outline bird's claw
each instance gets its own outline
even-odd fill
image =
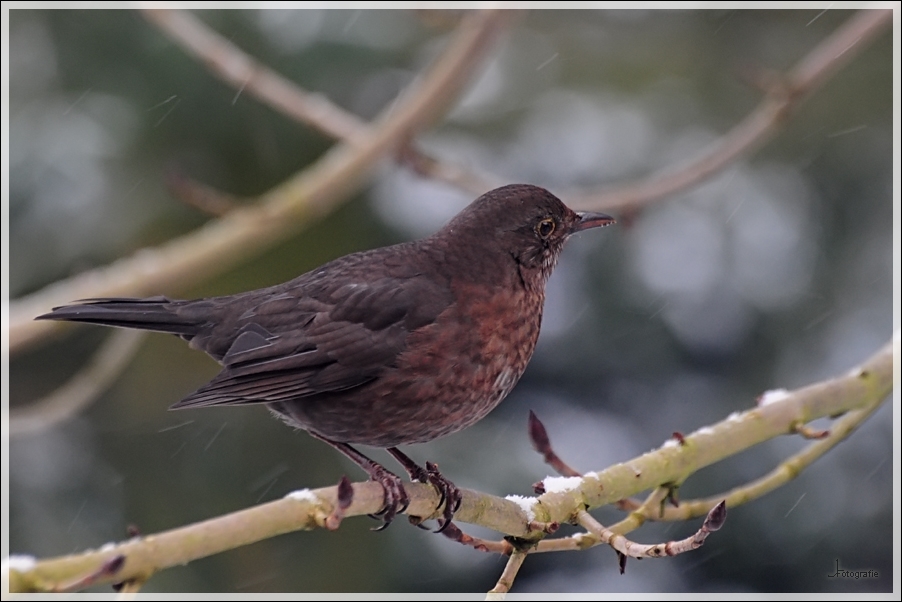
[[[415,480],[433,485],[439,493],[440,498],[436,508],[444,506],[441,519],[438,519],[440,527],[433,532],[437,533],[441,533],[449,526],[454,515],[460,507],[462,498],[460,490],[452,482],[442,475],[438,468],[437,464],[427,461],[425,470],[420,470],[416,475],[412,475]]]
[[[398,513],[403,513],[410,504],[410,499],[400,478],[386,469],[380,467],[371,474],[371,479],[381,485],[384,493],[382,510],[369,516],[382,520],[384,524],[372,530],[377,531],[384,530],[394,519]]]

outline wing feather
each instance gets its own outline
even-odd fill
[[[286,284],[288,288],[257,291],[257,298],[240,299],[242,313],[234,320],[210,320],[214,330],[198,338],[198,346],[216,356],[219,348],[224,369],[211,381],[178,403],[172,408],[281,402],[302,399],[361,386],[377,378],[406,347],[408,335],[416,329],[431,323],[448,307],[452,299],[449,284],[439,279],[388,277],[372,280],[352,271],[342,282],[329,287],[327,282],[317,282],[318,271]],[[234,334],[225,346],[221,338],[226,333]]]

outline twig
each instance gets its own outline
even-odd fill
[[[680,166],[668,166],[657,173],[638,182],[603,188],[590,192],[574,192],[563,196],[574,206],[590,209],[627,212],[685,189],[711,176],[743,155],[754,151],[783,128],[794,110],[821,85],[887,28],[891,26],[893,10],[865,9],[857,13],[804,57],[777,85],[772,86],[765,98],[757,108],[731,130],[704,149],[695,158]]]
[[[627,517],[611,528],[618,533],[624,533],[639,527],[648,519],[654,520],[664,514],[666,508],[665,503],[670,495],[671,488],[664,486],[659,486],[652,491],[641,505],[630,513]]]
[[[190,178],[177,169],[172,168],[166,175],[165,182],[168,190],[174,197],[210,216],[222,216],[241,205],[233,196]]]
[[[673,556],[693,550],[703,545],[709,534],[720,529],[726,520],[726,506],[725,502],[720,502],[710,511],[701,528],[691,536],[682,540],[650,545],[633,542],[623,536],[605,528],[585,510],[578,510],[577,515],[577,522],[599,539],[600,543],[608,544],[616,550],[620,556],[620,573],[624,572],[626,558],[657,558],[667,556]]]
[[[608,530],[613,534],[624,535],[640,527],[648,520],[660,520],[664,512],[664,508],[662,504],[668,497],[670,488],[662,486],[654,489],[643,503],[635,502],[635,506],[627,517],[611,526]],[[569,537],[540,541],[532,551],[534,553],[587,549],[605,543],[601,538],[591,532],[576,533]]]
[[[486,600],[499,600],[504,598],[504,594],[509,593],[517,574],[527,555],[527,551],[515,549],[510,556],[506,565],[494,588],[488,592]]]
[[[508,555],[512,553],[513,547],[510,543],[504,540],[493,541],[471,536],[463,532],[453,521],[444,528],[441,534],[452,540],[480,551],[496,553],[503,555]]]
[[[265,104],[294,120],[312,127],[329,137],[354,143],[368,126],[363,120],[331,102],[324,96],[309,92],[260,63],[237,46],[217,33],[187,11],[148,9],[142,11],[145,17],[188,53],[204,63],[211,72],[236,89],[247,92]],[[440,162],[417,147],[409,137],[399,147],[397,159],[421,175],[441,180],[477,195],[503,184],[498,179],[480,175],[447,162]]]
[[[396,156],[397,161],[421,176],[444,182],[476,196],[480,195],[487,191],[501,186],[508,182],[497,176],[461,166],[445,159],[440,160],[428,154],[416,145],[413,140],[409,140],[399,150]]]
[[[48,395],[25,406],[10,409],[9,432],[11,436],[20,436],[42,431],[70,418],[85,409],[108,387],[125,368],[139,347],[145,333],[131,330],[116,330],[110,335],[90,360],[88,364],[63,385]]]
[[[377,120],[375,125],[350,142],[339,144],[310,166],[259,197],[256,205],[234,210],[191,233],[169,241],[153,249],[145,249],[111,264],[55,283],[10,303],[9,350],[13,352],[51,332],[59,324],[47,321],[35,322],[32,318],[51,307],[82,298],[174,291],[224,271],[239,261],[244,261],[297,231],[306,223],[327,213],[359,186],[380,158],[393,151],[414,132],[432,122],[456,96],[505,23],[505,15],[499,11],[468,13],[442,54],[421,78],[417,78]]]
[[[646,520],[674,522],[703,516],[722,500],[734,508],[763,496],[795,478],[810,465],[847,437],[882,405],[883,399],[876,399],[861,409],[850,411],[834,422],[827,436],[811,444],[782,462],[770,472],[760,478],[722,493],[701,499],[681,500],[678,507],[661,505],[669,490],[665,487],[656,488],[644,503],[631,499],[618,502],[619,508],[629,512],[628,516],[610,527],[611,531],[623,534],[639,528]],[[567,543],[560,539],[542,541],[535,552],[556,551],[563,549],[580,549],[600,544],[583,535],[578,534],[573,537],[574,541]]]
[[[543,456],[543,460],[563,476],[572,477],[578,477],[579,473],[563,461],[556,453],[551,446],[550,439],[543,424],[531,409],[528,418],[528,431],[530,440],[534,449]],[[538,483],[534,488],[538,489]]]
[[[145,584],[147,580],[139,579],[134,579],[129,581],[118,584],[114,584],[114,589],[117,589],[118,593],[117,600],[132,600],[136,598],[141,589]]]
[[[103,562],[99,567],[83,575],[76,578],[72,581],[54,585],[51,590],[55,593],[59,593],[77,591],[91,586],[97,583],[111,580],[122,568],[126,560],[125,556],[121,555],[116,555]]]
[[[212,73],[234,87],[248,93],[293,119],[312,126],[329,137],[340,140],[355,140],[366,130],[367,124],[352,114],[345,111],[318,94],[308,93],[292,82],[252,58],[187,11],[164,9],[142,9],[143,16],[187,52],[201,60]]]
[[[819,429],[815,429],[803,424],[797,424],[792,426],[792,431],[807,439],[823,439],[829,436],[829,430]]]
[[[898,330],[892,340],[860,367],[845,375],[824,381],[790,392],[781,401],[734,414],[717,424],[702,428],[685,438],[687,445],[683,446],[672,440],[660,448],[630,461],[588,475],[581,479],[573,478],[566,491],[542,495],[543,506],[552,520],[561,520],[561,514],[574,497],[590,507],[608,504],[663,483],[681,483],[691,473],[771,438],[790,432],[791,425],[796,422],[806,423],[821,417],[839,415],[850,410],[868,406],[887,396],[892,389],[892,367],[893,347],[899,344]],[[852,407],[842,407],[842,399],[858,399]],[[565,503],[563,507],[555,506],[558,501]],[[658,463],[667,465],[664,471]]]
[[[339,481],[337,488],[336,499],[336,503],[332,511],[325,519],[324,524],[326,529],[333,531],[338,529],[348,509],[352,504],[354,495],[353,487],[347,476],[343,475]]]
[[[602,506],[653,487],[655,483],[682,482],[690,473],[774,437],[789,433],[792,423],[803,418],[811,420],[861,409],[866,413],[883,403],[893,386],[893,353],[899,354],[900,335],[897,331],[892,340],[859,367],[845,375],[790,392],[780,401],[737,415],[685,437],[687,445],[667,445],[622,464],[615,465],[585,478],[573,478],[573,488],[518,502],[462,489],[463,499],[454,521],[478,524],[529,542],[544,538],[543,532],[529,532],[530,521],[548,522],[569,520],[580,508]],[[271,502],[159,534],[133,539],[103,550],[29,563],[25,568],[8,567],[10,592],[47,591],[54,585],[89,572],[119,554],[130,559],[117,576],[117,581],[150,577],[151,572],[295,530],[324,527],[337,502],[337,487],[313,491],[305,490]],[[353,484],[353,500],[344,515],[348,517],[375,513],[383,507],[383,489],[377,482]],[[404,485],[412,501],[406,513],[426,517],[438,504],[438,494],[432,486],[418,482]],[[534,551],[573,549],[594,545],[594,540],[584,535],[539,542]],[[832,445],[851,432],[852,422],[848,417],[838,421],[829,438],[811,444],[812,448]]]
[[[815,48],[784,77],[777,74],[770,78],[766,97],[760,106],[728,133],[711,144],[694,159],[679,167],[670,166],[640,181],[587,192],[574,191],[563,195],[575,206],[616,211],[628,211],[683,190],[715,174],[744,154],[752,152],[785,126],[794,109],[892,22],[891,11],[863,10]],[[287,115],[338,139],[348,139],[362,124],[358,118],[318,96],[312,95],[258,63],[235,46],[186,13],[172,13],[168,11],[145,11],[148,19],[154,20],[168,35],[208,65],[220,77],[234,86],[247,89],[264,102]],[[428,156],[411,143],[405,146],[400,159],[420,174],[438,179],[472,192],[480,193],[503,183],[496,176],[477,174],[460,166]]]
[[[679,508],[667,508],[662,516],[651,518],[661,521],[678,521],[705,515],[719,500],[725,500],[730,507],[735,507],[763,496],[795,478],[806,468],[847,437],[882,405],[882,400],[875,400],[864,408],[849,412],[834,422],[827,437],[810,444],[802,450],[786,459],[765,476],[733,489],[728,492],[707,498],[681,501]]]

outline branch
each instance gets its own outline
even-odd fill
[[[612,533],[623,535],[641,527],[647,520],[662,521],[681,521],[705,515],[723,501],[727,506],[734,507],[750,502],[772,491],[793,479],[817,459],[845,439],[883,404],[885,398],[875,397],[860,409],[850,411],[831,426],[828,436],[788,458],[768,474],[754,481],[735,488],[728,492],[701,499],[681,501],[678,506],[664,506],[670,488],[663,486],[656,488],[642,504],[635,502],[627,517],[607,529]],[[581,550],[607,543],[600,538],[588,533],[578,533],[568,537],[540,541],[529,553],[538,553]],[[478,545],[470,542],[475,539],[459,532],[457,541],[484,550],[508,555],[512,549],[507,542],[489,542],[477,539]]]
[[[47,335],[58,323],[32,321],[33,317],[53,306],[84,297],[150,293],[165,289],[178,289],[199,278],[210,277],[300,229],[306,221],[326,212],[357,185],[381,155],[393,149],[409,149],[410,134],[421,126],[440,104],[442,91],[451,99],[503,22],[501,15],[487,13],[475,18],[468,16],[441,60],[453,67],[445,71],[435,64],[428,79],[438,84],[421,86],[423,114],[418,112],[409,92],[391,119],[391,106],[378,122],[382,125],[330,151],[314,165],[261,196],[261,206],[234,211],[191,234],[104,267],[56,283],[10,303],[10,353]],[[859,13],[804,58],[753,113],[689,164],[675,170],[669,168],[640,182],[589,193],[562,194],[576,207],[629,211],[686,188],[726,167],[734,159],[760,146],[784,124],[798,105],[892,22],[892,11],[866,10]],[[286,93],[281,83],[268,86],[288,98],[305,98],[304,105],[317,101],[306,109],[294,107],[291,114],[330,115],[314,120],[322,131],[349,133],[347,116],[332,119],[338,111],[321,109],[322,99],[297,91]],[[418,164],[421,172],[463,183],[471,178],[464,169],[421,157]],[[211,61],[215,65],[234,62],[237,66],[229,82],[257,72],[256,63],[244,64],[230,55],[235,47],[217,45],[215,39],[206,45],[224,56]]]
[[[893,10],[866,10],[858,12],[829,37],[816,47],[787,74],[773,76],[765,98],[756,109],[730,131],[701,151],[697,157],[680,166],[669,166],[641,181],[620,186],[606,187],[587,193],[574,192],[565,197],[575,206],[588,209],[625,212],[634,211],[641,206],[679,192],[715,174],[740,157],[757,149],[783,128],[799,105],[842,67],[892,24]]]
[[[659,517],[652,514],[646,515],[650,520],[677,521],[702,516],[721,500],[725,500],[728,506],[733,507],[752,501],[774,490],[795,478],[806,468],[847,437],[882,405],[883,400],[874,399],[872,403],[860,409],[849,411],[846,415],[834,422],[825,438],[811,444],[782,462],[768,474],[756,480],[733,489],[728,492],[702,499],[680,501],[679,507],[666,507]]]
[[[212,73],[240,92],[246,92],[287,117],[314,128],[332,138],[353,143],[366,128],[366,123],[358,117],[331,102],[324,96],[311,93],[262,64],[188,12],[165,10],[143,10],[144,16],[190,55],[202,62]],[[417,147],[411,137],[399,146],[397,160],[421,175],[440,180],[477,195],[504,184],[499,178],[479,175],[454,164],[433,158]]]
[[[843,415],[847,412],[883,402],[893,389],[893,354],[898,352],[900,334],[897,330],[892,340],[864,363],[845,375],[824,381],[787,393],[781,400],[740,413],[734,413],[718,424],[701,428],[684,438],[683,445],[671,438],[660,448],[630,461],[580,477],[556,477],[543,480],[548,493],[541,496],[536,513],[540,520],[566,520],[567,511],[579,504],[592,508],[611,503],[665,483],[681,483],[693,472],[778,436],[792,433],[795,424],[809,422],[818,418]]]
[[[191,233],[167,242],[153,249],[145,249],[111,264],[50,285],[10,304],[9,351],[14,351],[49,334],[58,324],[51,322],[34,322],[33,317],[55,306],[80,298],[139,294],[176,290],[213,276],[277,243],[300,229],[304,224],[325,214],[360,186],[380,158],[396,149],[415,132],[432,122],[458,94],[505,23],[505,15],[499,11],[468,13],[442,54],[422,77],[416,79],[376,121],[374,125],[355,137],[354,142],[338,144],[312,165],[259,197],[256,206],[238,208]]]
[[[820,439],[785,460],[765,476],[725,492],[702,499],[681,500],[678,505],[663,506],[669,492],[668,487],[658,487],[643,504],[632,499],[618,500],[618,507],[629,512],[629,516],[611,528],[615,532],[623,534],[639,527],[647,520],[662,521],[681,521],[705,515],[722,500],[731,508],[761,497],[797,477],[803,470],[846,438],[882,405],[883,399],[875,398],[872,402],[859,409],[850,411],[844,416],[836,420],[828,431],[819,431],[816,438]],[[577,472],[566,464],[554,451],[544,426],[531,411],[529,429],[534,448],[544,456],[545,461],[563,476],[579,476]],[[807,438],[804,428],[792,424],[789,429]],[[541,481],[535,484],[538,493],[544,493],[544,486]]]
[[[612,211],[630,211],[688,188],[716,174],[744,155],[754,151],[785,127],[796,108],[892,23],[892,10],[866,10],[861,11],[815,48],[787,74],[771,74],[766,85],[766,97],[758,107],[728,133],[712,143],[695,158],[680,166],[670,166],[640,181],[591,191],[573,191],[564,195],[574,206]],[[358,118],[318,95],[312,95],[259,63],[187,13],[173,13],[169,11],[146,11],[145,15],[187,51],[210,67],[216,75],[237,89],[247,91],[269,106],[298,121],[309,125],[337,139],[349,139],[364,125]],[[404,146],[400,159],[418,173],[478,194],[504,183],[497,176],[477,174],[458,165],[431,157],[411,144]]]
[[[622,535],[604,527],[585,510],[578,510],[577,515],[577,522],[585,528],[602,543],[609,545],[617,551],[621,558],[620,573],[624,573],[626,557],[639,558],[658,558],[666,556],[673,556],[694,550],[703,545],[709,534],[720,529],[725,521],[726,517],[726,503],[721,500],[709,513],[701,528],[691,536],[682,540],[650,545],[638,544],[627,539]]]
[[[789,392],[776,401],[727,418],[721,422],[684,437],[684,446],[670,440],[658,449],[637,458],[582,477],[545,479],[548,492],[536,498],[509,497],[505,499],[464,489],[455,521],[477,524],[529,542],[539,542],[547,533],[531,527],[537,523],[566,522],[580,510],[608,504],[664,483],[683,482],[692,472],[779,435],[792,433],[793,425],[881,404],[893,388],[893,354],[899,354],[900,335],[897,331],[892,340],[863,364],[842,376]],[[292,531],[327,527],[338,501],[338,487],[297,491],[285,498],[170,531],[134,539],[96,551],[40,561],[6,563],[10,592],[47,591],[85,575],[95,575],[99,567],[120,555],[127,559],[116,575],[115,581],[146,581],[155,571]],[[378,512],[383,504],[383,488],[375,482],[353,484],[352,502],[340,513],[344,518]],[[405,512],[413,516],[434,517],[439,500],[435,489],[427,484],[411,483],[405,486],[412,501]],[[597,543],[583,535],[538,543],[536,551],[584,548]],[[829,444],[827,438],[811,445],[818,446]]]
[[[511,555],[502,573],[493,589],[489,591],[486,600],[499,600],[504,598],[504,594],[509,592],[518,573],[527,555],[526,550],[514,550]]]
[[[335,105],[322,95],[310,93],[255,60],[187,11],[152,9],[142,9],[143,16],[185,51],[199,60],[215,75],[238,90],[249,94],[294,120],[304,123],[337,140],[356,141],[368,127],[365,121]]]
[[[106,389],[125,368],[137,350],[146,332],[118,329],[111,334],[90,360],[88,364],[63,385],[47,396],[22,407],[11,408],[9,419],[9,435],[16,436],[42,431],[70,418],[81,411],[93,402],[102,391]]]

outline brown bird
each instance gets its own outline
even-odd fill
[[[175,409],[221,405],[263,404],[291,425],[303,429],[347,455],[384,488],[383,527],[410,502],[399,477],[354,449],[350,443],[386,448],[415,480],[435,484],[444,502],[442,528],[448,525],[460,502],[460,492],[429,462],[424,470],[396,448],[400,445],[424,442],[459,431],[479,421],[503,400],[521,377],[533,353],[539,333],[547,281],[570,234],[615,222],[604,214],[574,212],[548,191],[531,185],[508,185],[483,194],[435,234],[425,239],[346,255],[283,284],[244,293],[196,300],[102,298],[60,307],[35,319],[65,320],[174,333],[223,364],[223,370],[211,381],[171,407]]]

